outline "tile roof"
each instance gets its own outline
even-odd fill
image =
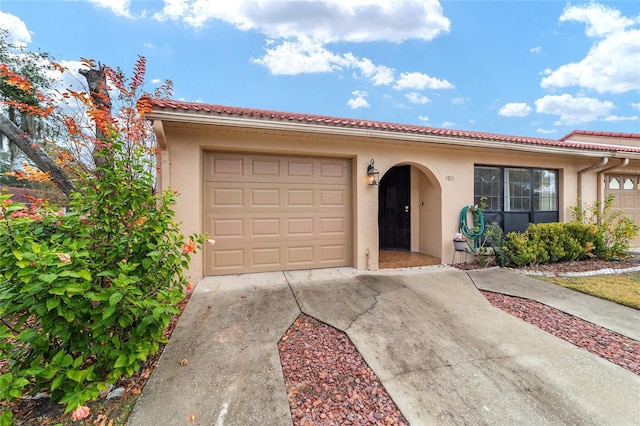
[[[596,136],[614,138],[619,138],[640,139],[640,133],[633,133],[611,132],[597,131],[579,130],[575,130],[570,133],[559,139],[563,141],[573,136]]]
[[[203,113],[209,115],[251,118],[268,121],[293,122],[305,124],[314,124],[335,127],[342,127],[424,135],[511,143],[529,145],[537,145],[562,148],[612,152],[624,152],[640,154],[640,147],[618,146],[563,140],[571,135],[559,140],[507,135],[491,133],[440,128],[358,119],[342,118],[310,114],[284,112],[209,104],[162,99],[149,98],[154,111],[165,110],[180,111],[190,113]]]

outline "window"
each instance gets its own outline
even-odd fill
[[[554,211],[558,210],[557,188],[556,177],[558,172],[551,170],[543,170],[533,169],[534,198],[534,210],[539,211]]]
[[[531,174],[530,170],[526,169],[506,168],[504,172],[504,210],[509,211],[527,211],[531,210]]]
[[[476,165],[474,172],[474,203],[480,205],[485,204],[485,218],[489,221],[497,221],[506,232],[513,231],[523,231],[529,223],[538,223],[558,221],[558,171],[551,169],[539,169],[531,168]]]
[[[475,204],[480,204],[480,197],[484,197],[488,212],[489,211],[496,211],[500,210],[502,193],[501,170],[497,167],[476,166],[475,171],[474,193],[476,194],[476,199]]]

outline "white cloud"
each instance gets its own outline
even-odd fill
[[[443,122],[441,126],[445,128],[451,128],[456,126],[456,122],[446,121],[444,122]]]
[[[452,104],[457,105],[461,105],[467,102],[470,99],[463,97],[455,97],[451,99]]]
[[[267,49],[266,53],[262,58],[254,59],[254,62],[263,65],[269,69],[272,74],[281,75],[294,75],[304,73],[312,73],[331,72],[335,70],[340,70],[344,67],[350,65],[349,60],[342,57],[331,52],[325,48],[322,42],[306,37],[301,37],[300,39],[285,41],[273,48]]]
[[[293,1],[277,0],[257,2],[253,0],[236,0],[232,1],[210,0],[165,0],[165,5],[162,11],[153,16],[159,20],[181,20],[195,27],[199,27],[211,20],[222,20],[242,30],[250,30],[260,32],[272,38],[282,38],[308,36],[327,42],[334,41],[362,42],[367,41],[386,41],[399,42],[410,39],[431,40],[441,34],[449,32],[450,22],[444,15],[439,0],[406,0],[399,2],[392,0],[359,0],[355,1],[331,0]]]
[[[418,119],[423,122],[427,122],[429,121],[429,117],[427,116],[420,115],[419,114]]]
[[[365,108],[370,106],[366,99],[364,98],[368,96],[368,93],[365,91],[357,91],[357,90],[352,92],[352,95],[354,95],[354,98],[349,99],[347,103],[350,108],[354,109],[361,108],[365,107]]]
[[[620,11],[598,3],[591,3],[591,4],[576,6],[567,6],[558,20],[562,22],[569,21],[583,22],[586,26],[585,34],[590,37],[601,37],[622,31],[626,28],[634,24],[634,21],[621,15]]]
[[[576,21],[586,24],[586,35],[598,38],[582,61],[565,64],[554,70],[546,69],[540,87],[547,88],[561,88],[573,86],[594,90],[599,93],[623,93],[640,89],[640,74],[638,70],[638,57],[640,57],[640,29],[628,28],[635,23],[632,19],[621,16],[619,11],[597,3],[592,3],[588,5],[567,7],[560,18],[560,21]]]
[[[630,106],[635,109],[639,111],[640,111],[640,102],[638,103],[629,103]]]
[[[528,115],[533,109],[526,103],[508,103],[503,105],[498,112],[498,115],[509,117],[524,117]]]
[[[88,1],[95,4],[100,7],[105,8],[110,10],[117,16],[132,18],[133,16],[129,8],[130,6],[130,0],[90,0]]]
[[[402,73],[394,86],[395,89],[400,90],[407,89],[411,90],[436,89],[451,89],[456,87],[446,80],[437,79],[426,74],[417,72],[410,72],[408,73]]]
[[[638,120],[638,116],[621,116],[611,115],[604,118],[604,121],[609,122],[630,121],[634,121]]]
[[[0,11],[0,28],[7,30],[8,34],[7,42],[15,45],[24,47],[31,42],[31,32],[28,30],[26,25],[21,19],[14,15]]]
[[[390,85],[394,80],[395,69],[382,65],[376,65],[370,60],[366,58],[358,59],[349,53],[344,55],[344,56],[352,65],[360,70],[364,76],[371,79],[374,85]]]
[[[530,49],[530,53],[534,53],[538,54],[542,52],[542,47],[538,46],[535,47]]]
[[[556,70],[545,70],[547,76],[542,79],[540,86],[544,88],[577,86],[597,91],[599,93],[622,93],[635,90],[640,90],[640,75],[638,69],[638,59],[640,55],[640,30],[633,30],[614,34],[594,45],[588,54],[582,61],[563,65]]]
[[[327,49],[322,41],[305,37],[277,42],[273,40],[268,41],[265,55],[261,58],[256,59],[252,62],[265,66],[274,75],[295,75],[305,73],[319,73],[339,71],[346,69],[354,69],[358,71],[375,85],[388,85],[394,82],[394,69],[383,65],[377,65],[367,58],[360,59],[349,53],[342,55],[335,54]]]
[[[412,92],[405,94],[405,96],[409,101],[410,102],[416,104],[425,104],[431,102],[427,97],[415,92]]]
[[[556,115],[560,117],[558,124],[568,125],[572,125],[596,121],[609,115],[615,107],[613,103],[583,96],[574,97],[568,94],[561,95],[548,95],[535,101],[536,109],[537,113],[542,113]]]

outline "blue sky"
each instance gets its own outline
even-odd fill
[[[640,133],[640,2],[635,0],[588,2],[543,1],[329,0],[319,1],[125,0],[0,0],[0,26],[9,30],[14,42],[49,53],[72,69],[79,69],[79,58],[90,58],[130,74],[138,54],[147,58],[148,91],[165,78],[174,81],[174,99],[242,107],[266,109],[556,139],[575,129]]]

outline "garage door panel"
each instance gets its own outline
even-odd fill
[[[325,178],[329,178],[333,181],[336,177],[338,181],[342,181],[343,179],[347,178],[346,172],[347,170],[342,162],[322,161],[319,169],[320,173],[320,177]]]
[[[322,217],[319,221],[320,226],[319,233],[321,235],[342,235],[346,237],[347,227],[346,221],[344,217]]]
[[[346,203],[346,189],[342,189],[320,190],[320,207],[335,207],[337,206],[344,207]]]
[[[285,157],[220,153],[207,153],[205,163],[205,230],[216,241],[216,245],[205,249],[206,274],[223,274],[350,265],[351,261],[351,210],[350,161],[341,159]]]
[[[205,158],[205,181],[239,178],[245,175],[244,168],[244,157],[241,155],[236,155],[214,156],[207,155]]]
[[[279,237],[281,234],[281,218],[248,218],[251,224],[251,228],[250,237]]]
[[[210,193],[210,202],[206,204],[215,207],[238,207],[242,208],[245,204],[244,199],[244,192],[243,188],[216,188],[212,186],[208,188],[208,193]]]
[[[346,255],[345,251],[346,247],[342,244],[334,244],[328,245],[321,246],[321,262],[328,262],[335,261],[341,259]]]
[[[251,203],[248,207],[274,207],[278,208],[281,204],[280,200],[281,196],[280,197],[281,190],[278,188],[250,188],[251,194]]]
[[[636,203],[636,198],[635,194],[630,194],[624,192],[620,194],[620,208],[632,210],[635,209]]]
[[[294,236],[301,236],[310,237],[314,235],[314,217],[289,217],[285,219],[287,224],[285,236],[289,237]]]
[[[305,180],[313,179],[313,160],[307,159],[290,159],[288,160],[284,160],[286,169],[286,176],[292,178],[308,178]]]
[[[286,189],[287,199],[287,207],[314,207],[314,193],[313,189],[308,188],[302,189],[296,188]]]
[[[212,226],[210,227],[211,231],[207,233],[215,236],[220,240],[231,238],[244,238],[245,234],[245,229],[244,220],[241,218],[212,218],[211,222]]]
[[[271,247],[267,248],[254,248],[250,249],[251,257],[251,264],[258,268],[263,267],[278,267],[282,264],[281,257],[281,248],[277,247]]]
[[[294,243],[287,246],[270,243],[254,243],[250,246],[237,247],[239,246],[227,247],[216,244],[216,250],[209,251],[206,255],[207,264],[216,264],[216,274],[229,274],[259,272],[324,267],[334,267],[345,266],[344,259],[349,254],[350,246],[340,241],[314,242],[309,245],[308,241],[301,241],[298,246]]]
[[[614,196],[611,208],[612,211],[623,211],[625,216],[633,220],[636,224],[640,224],[640,183],[640,176],[607,175],[605,178],[606,187],[604,193],[606,199],[610,194]],[[630,247],[636,247],[640,246],[640,235],[630,242]]]

